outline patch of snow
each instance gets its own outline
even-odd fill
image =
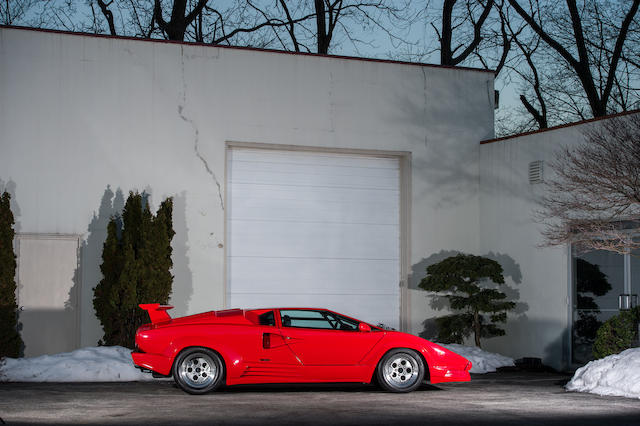
[[[15,382],[103,382],[152,380],[151,374],[143,373],[135,368],[131,356],[131,349],[119,346],[82,348],[71,352],[52,355],[45,355],[29,358],[4,358],[0,364],[0,381]]]
[[[445,344],[437,343],[441,346],[466,358],[472,362],[472,367],[469,373],[482,374],[490,372],[495,372],[497,368],[511,366],[515,366],[514,359],[498,354],[485,351],[480,348],[473,346],[468,346],[457,344]]]
[[[611,355],[601,359],[592,361],[577,370],[572,379],[566,384],[566,389],[570,391],[586,392],[601,395],[620,396],[631,398],[640,398],[640,348],[630,348],[618,354]]]

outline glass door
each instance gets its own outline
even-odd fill
[[[572,363],[583,364],[593,359],[592,348],[598,329],[606,320],[619,313],[618,296],[625,293],[625,283],[626,279],[625,266],[626,260],[624,255],[602,250],[598,250],[585,253],[573,253],[573,316],[572,339]],[[637,270],[640,274],[640,264]]]
[[[628,296],[629,296],[627,300],[634,306],[640,301],[640,250],[635,250],[628,256],[629,264],[628,268],[629,270],[629,279],[627,280],[626,287],[627,285],[626,292]]]

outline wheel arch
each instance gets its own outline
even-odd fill
[[[171,368],[171,373],[173,374],[175,367],[175,365],[180,355],[184,352],[191,349],[206,349],[211,351],[215,353],[220,359],[223,365],[223,375],[222,380],[224,384],[226,384],[227,374],[228,368],[227,361],[221,352],[211,347],[200,345],[187,345],[176,351],[172,361]]]
[[[431,376],[429,364],[421,350],[414,348],[402,346],[395,346],[389,348],[378,356],[375,366],[371,374],[370,383],[374,383],[377,378],[377,373],[380,366],[381,360],[391,351],[399,349],[410,350],[418,354],[423,363],[423,366],[425,371],[423,380],[429,381]]]

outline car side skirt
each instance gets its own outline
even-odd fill
[[[245,384],[268,383],[336,383],[340,382],[367,383],[371,380],[372,367],[360,365],[338,366],[267,366],[269,367],[249,364],[239,376],[235,377],[227,376],[226,385]]]

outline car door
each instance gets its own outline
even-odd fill
[[[280,315],[282,335],[286,343],[305,366],[340,365],[357,365],[383,336],[384,332],[375,330],[371,331],[359,331],[359,321],[325,310],[297,309],[280,309]]]
[[[281,329],[276,326],[275,316],[275,312],[273,310],[262,313],[259,317],[259,328],[260,338],[259,343],[257,342],[254,360],[263,363],[291,365],[298,366],[301,364],[291,349],[287,344],[281,333]]]

